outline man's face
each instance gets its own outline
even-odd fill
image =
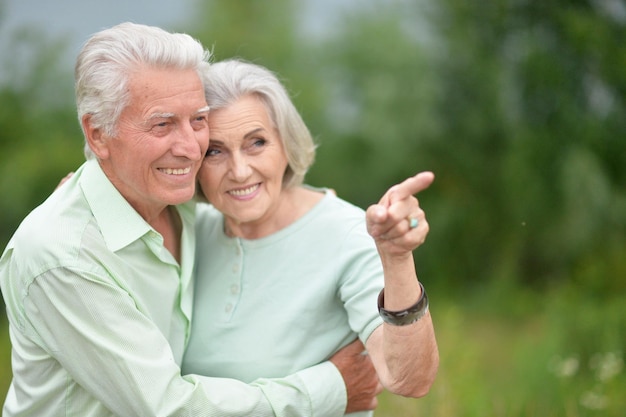
[[[201,82],[196,72],[192,70],[160,69],[145,68],[130,75],[129,84],[130,102],[121,114],[117,127],[117,136],[104,138],[105,145],[98,158],[104,171],[119,191],[144,218],[149,219],[161,212],[168,205],[179,204],[190,200],[194,195],[196,175],[208,146],[209,132],[207,120],[208,110]]]

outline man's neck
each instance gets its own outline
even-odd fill
[[[174,206],[168,206],[154,221],[150,223],[153,228],[163,236],[164,241],[164,245],[170,252],[179,264],[181,256],[180,252],[182,229],[182,222],[178,212]]]

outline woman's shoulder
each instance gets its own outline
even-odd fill
[[[328,226],[341,230],[351,229],[358,225],[365,225],[365,211],[361,208],[337,196],[334,190],[327,188],[316,188],[325,194],[317,206],[316,212],[318,220],[322,221]]]
[[[204,228],[209,227],[213,227],[218,224],[221,224],[223,217],[222,213],[217,210],[214,206],[208,203],[202,202],[198,202],[195,207],[195,212],[196,220],[195,218],[196,228],[200,227]]]
[[[365,213],[364,209],[344,199],[337,195],[335,191],[331,189],[327,189],[326,198],[325,198],[334,211],[340,212],[344,215],[350,217],[356,217],[364,220]]]

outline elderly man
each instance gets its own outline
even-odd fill
[[[342,415],[346,409],[371,409],[377,381],[369,360],[354,346],[326,362],[280,380],[262,379],[247,385],[235,380],[180,374],[180,365],[189,334],[193,296],[192,269],[194,262],[194,207],[195,177],[208,145],[207,107],[199,74],[209,57],[200,44],[188,36],[141,25],[122,24],[95,34],[83,47],[76,64],[76,94],[79,119],[85,136],[88,160],[76,171],[75,175],[23,221],[0,258],[0,283],[8,313],[12,346],[13,380],[4,405],[3,416],[204,416]]]

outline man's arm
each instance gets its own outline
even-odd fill
[[[346,413],[368,410],[374,410],[378,405],[376,396],[381,393],[383,389],[371,359],[365,350],[364,344],[357,338],[355,341],[338,351],[330,360],[339,369],[346,384],[346,388],[348,400],[348,404],[346,408]]]
[[[77,274],[64,268],[39,277],[30,287],[25,306],[27,320],[40,342],[80,385],[117,415],[175,415],[240,416],[244,415],[265,416],[342,416],[346,411],[371,409],[374,393],[364,394],[357,398],[352,394],[362,390],[359,384],[372,385],[371,381],[377,379],[369,360],[348,350],[340,354],[337,367],[328,362],[304,370],[285,378],[259,380],[249,385],[233,379],[215,378],[192,375],[182,376],[166,339],[150,320],[138,310],[133,301],[121,288],[102,282],[86,273]],[[350,398],[346,405],[346,389]],[[345,386],[342,375],[347,379]]]

